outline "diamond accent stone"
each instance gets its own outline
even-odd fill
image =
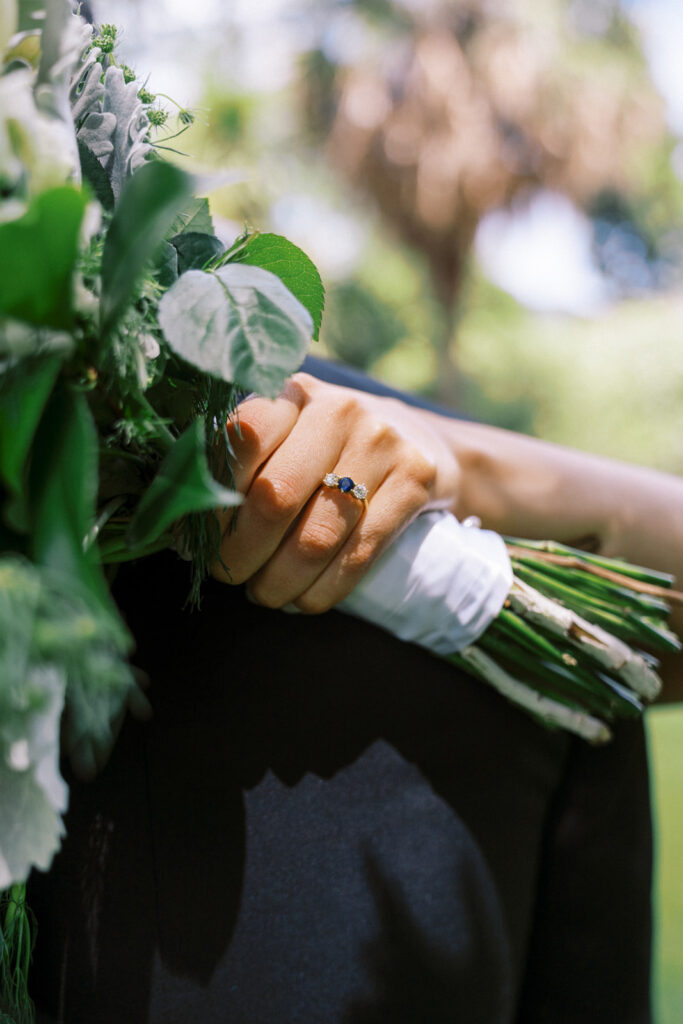
[[[338,486],[341,491],[346,493],[352,490],[355,485],[353,480],[349,477],[342,477],[339,481]]]
[[[358,500],[364,501],[367,497],[368,492],[367,487],[363,484],[356,484],[353,488],[351,492]]]
[[[337,474],[331,473],[327,473],[324,478],[323,482],[326,486],[331,487],[337,487],[339,484],[339,478]]]

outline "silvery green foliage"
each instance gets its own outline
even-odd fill
[[[111,66],[107,69],[104,82],[103,114],[115,116],[115,125],[112,138],[113,149],[106,160],[101,161],[109,175],[114,197],[118,199],[127,178],[144,163],[152,148],[146,138],[150,123],[143,106],[138,97],[138,84],[134,82],[126,83],[121,68]]]
[[[276,275],[257,266],[229,263],[215,271],[187,270],[165,294],[159,302],[159,323],[171,348],[194,366],[226,382],[237,381],[245,388],[272,397],[279,393],[287,376],[299,369],[313,332],[312,316]]]
[[[126,702],[142,699],[130,669],[120,655],[127,645],[124,626],[107,616],[71,578],[37,566],[10,554],[0,559],[0,797],[0,890],[27,877],[32,865],[46,870],[63,834],[61,815],[67,807],[68,791],[59,771],[60,723],[64,709],[63,748],[82,775],[90,775],[111,749]]]
[[[34,92],[36,105],[38,109],[68,126],[75,180],[80,178],[80,165],[76,140],[71,113],[70,96],[70,85],[73,71],[91,40],[92,28],[79,16],[73,14],[70,0],[46,0],[46,15],[41,35],[41,57]]]
[[[6,558],[0,562],[0,608],[5,629],[0,640],[0,822],[0,889],[27,875],[32,865],[47,868],[63,832],[60,815],[67,807],[67,790],[59,771],[59,723],[64,703],[66,676],[63,667],[48,663],[37,664],[32,656],[44,593],[38,571],[16,559]]]
[[[55,666],[32,667],[22,681],[24,693],[40,699],[34,707],[19,709],[3,723],[2,752],[0,759],[0,818],[3,827],[0,833],[0,888],[6,888],[14,882],[27,877],[32,867],[47,869],[64,833],[61,815],[67,808],[68,791],[59,771],[59,725],[64,703],[66,681],[63,671]]]
[[[76,129],[78,140],[86,145],[99,160],[109,177],[114,197],[118,199],[126,180],[144,163],[152,148],[147,139],[150,123],[138,94],[139,86],[135,81],[126,83],[121,69],[112,65],[104,73],[98,48],[87,50],[87,42],[81,51],[82,57],[71,78],[69,91],[71,116]]]
[[[82,125],[89,113],[101,111],[101,103],[104,92],[104,85],[102,81],[102,67],[99,62],[100,52],[99,48],[94,47],[85,52],[75,69],[70,81],[70,93],[71,113],[74,124],[78,130]]]
[[[86,145],[103,164],[110,159],[114,147],[113,139],[116,123],[116,114],[109,112],[105,114],[102,110],[102,104],[105,88],[102,79],[103,70],[99,59],[100,49],[94,48],[87,51],[72,77],[70,89],[71,112],[78,139]]]

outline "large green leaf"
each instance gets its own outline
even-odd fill
[[[78,579],[84,587],[94,595],[107,610],[113,607],[104,578],[92,552],[84,553],[84,540],[94,520],[98,477],[98,440],[95,426],[84,395],[59,380],[44,411],[34,440],[29,477],[29,503],[31,519],[31,553],[35,562]]]
[[[235,254],[235,261],[261,267],[277,275],[294,295],[307,309],[311,315],[314,325],[313,339],[318,339],[324,305],[324,288],[318,270],[308,256],[299,248],[283,236],[269,233],[251,235]]]
[[[138,279],[148,261],[162,242],[191,191],[192,179],[173,165],[154,160],[141,167],[129,180],[122,193],[108,232],[102,256],[102,326],[105,331],[110,328],[131,299]]]
[[[238,505],[242,500],[242,496],[236,492],[222,487],[211,475],[207,465],[204,441],[204,429],[200,420],[196,420],[178,439],[161,464],[156,476],[142,497],[127,532],[127,541],[133,549],[151,544],[169,527],[180,518],[191,513]]]
[[[304,358],[313,329],[312,319],[306,308],[297,300],[276,275],[259,267],[230,263],[213,272],[191,270],[182,275],[163,297],[159,305],[159,321],[169,344],[177,354],[199,368],[226,381],[238,383],[242,388],[273,397],[281,390],[287,377],[297,370]]]
[[[18,219],[0,224],[0,312],[31,323],[59,328],[70,327],[73,317],[71,281],[79,245],[79,230],[87,200],[82,192],[71,187],[61,187],[47,191],[34,198],[25,214]]]
[[[51,356],[42,359],[20,361],[14,370],[6,373],[0,387],[0,476],[11,490],[18,494],[21,488],[22,472],[34,434],[61,365],[59,357]]]

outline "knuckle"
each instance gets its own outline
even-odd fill
[[[213,564],[210,571],[213,578],[220,582],[232,585],[239,585],[245,581],[246,576],[233,567],[220,560],[216,560]]]
[[[329,396],[329,403],[328,407],[333,417],[341,423],[346,424],[359,416],[361,409],[357,398],[353,393],[343,388],[339,388],[336,392]]]
[[[298,538],[298,553],[305,561],[315,563],[326,560],[332,552],[336,551],[340,543],[341,539],[336,529],[331,525],[321,521],[308,523]]]
[[[300,496],[301,492],[296,479],[279,475],[275,477],[268,477],[260,476],[253,482],[248,494],[248,500],[254,513],[269,525],[278,525],[287,524],[298,513],[301,503]]]
[[[412,477],[419,486],[430,491],[435,483],[437,474],[437,468],[435,462],[428,458],[417,449],[413,449],[407,460],[407,467]]]
[[[253,580],[248,587],[248,592],[253,601],[260,606],[270,609],[279,609],[285,602],[278,598],[265,581]]]
[[[308,592],[299,596],[295,602],[295,606],[302,612],[306,614],[322,614],[330,609],[332,606],[329,601],[322,596],[313,592]]]
[[[299,371],[290,376],[289,383],[306,392],[309,392],[313,390],[318,382],[312,375],[304,371]]]
[[[379,451],[385,454],[395,448],[400,440],[398,434],[392,426],[380,420],[368,418],[368,421],[364,425],[364,434],[368,447],[374,451]]]
[[[377,550],[377,544],[375,538],[371,536],[366,536],[359,539],[347,553],[344,559],[344,567],[346,571],[353,575],[362,575],[370,566],[376,556]]]
[[[287,382],[283,391],[283,395],[296,404],[300,410],[310,399],[315,391],[316,386],[319,382],[309,374],[303,371],[299,371],[291,376]]]

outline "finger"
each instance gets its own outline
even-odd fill
[[[353,497],[353,490],[345,493],[324,486],[312,497],[277,550],[249,582],[250,593],[260,603],[273,608],[298,602],[298,598],[309,590],[335,559],[360,521],[363,505]],[[342,451],[335,473],[339,478],[352,467],[363,466],[363,480],[357,482],[366,485],[371,496],[391,477],[393,488],[402,495],[402,500],[386,506],[380,495],[378,502],[372,497],[368,529],[373,540],[373,550],[392,539],[426,504],[434,472],[433,464],[399,436],[393,428],[366,416]],[[344,596],[343,579],[336,581],[332,592],[325,596],[325,606],[329,607]],[[346,586],[349,591],[359,578],[356,573]],[[309,611],[326,609],[310,606]]]
[[[317,489],[271,558],[249,581],[249,592],[258,603],[271,607],[281,607],[292,602],[312,585],[337,554],[366,511],[366,503],[336,488],[323,485]],[[377,488],[386,474],[383,466],[378,462],[363,482],[371,494]],[[348,462],[342,458],[335,472],[342,478],[344,467]]]
[[[346,597],[358,584],[376,560],[409,523],[428,505],[428,488],[419,478],[408,478],[400,471],[390,473],[371,498],[366,515],[361,518],[323,570],[310,585],[292,601],[300,610],[309,613],[320,613],[328,610]]]
[[[247,400],[238,407],[237,416],[226,425],[231,448],[230,466],[232,477],[230,483],[238,492],[246,493],[260,468],[290,433],[306,400],[303,390],[290,380],[283,394],[274,400],[255,397]],[[235,508],[213,510],[222,536],[230,533],[236,527],[237,519]],[[212,568],[213,577],[225,582],[237,582],[226,569],[224,555],[221,551],[221,557]]]
[[[306,405],[285,439],[253,477],[239,512],[236,529],[224,532],[220,552],[223,563],[229,569],[231,582],[240,583],[254,575],[275,552],[295,520],[319,486],[325,472],[336,463],[343,443],[335,415],[324,416]]]
[[[256,471],[272,454],[292,429],[306,400],[303,390],[290,380],[281,395],[274,399],[255,397],[247,399],[239,405],[235,417],[226,425],[234,455],[232,461],[234,485],[238,490],[246,491]]]

